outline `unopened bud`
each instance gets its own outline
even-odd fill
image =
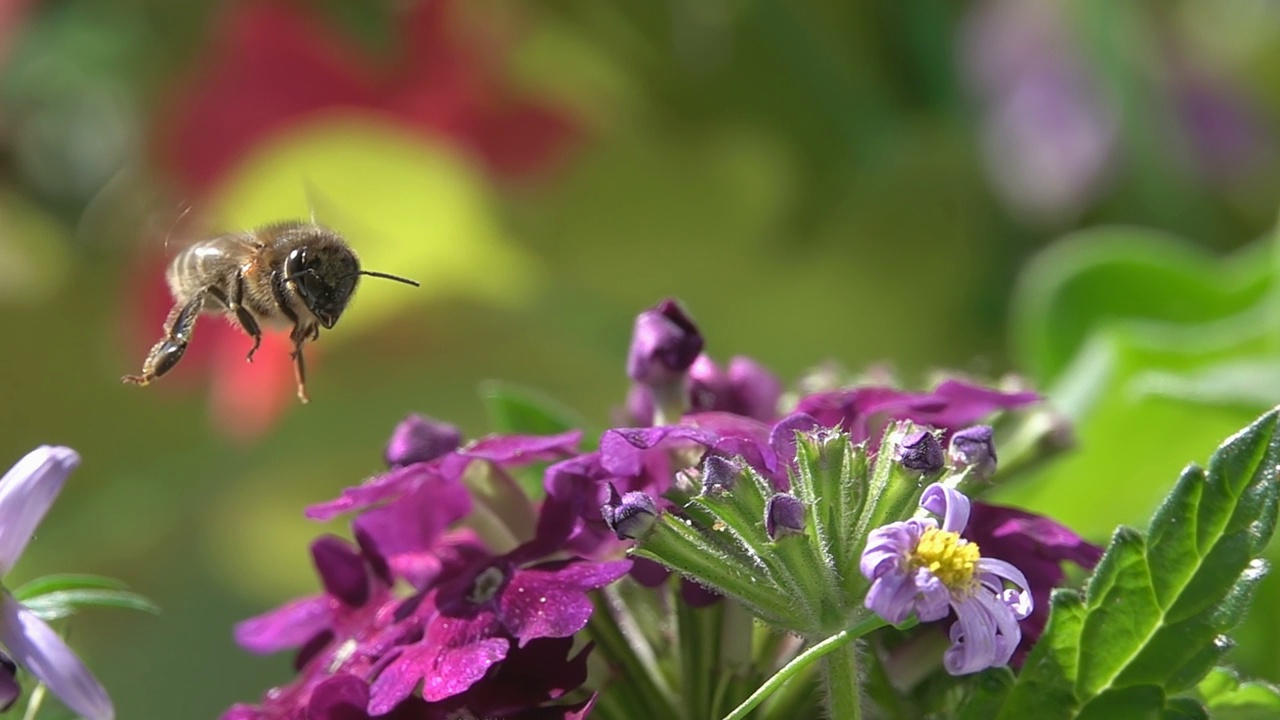
[[[714,495],[726,493],[733,489],[742,471],[741,467],[729,459],[716,455],[708,455],[703,463],[702,484],[702,495]]]
[[[906,468],[928,475],[941,470],[944,464],[944,452],[937,438],[931,432],[920,430],[907,433],[899,442],[896,449],[896,459]]]
[[[462,439],[460,431],[453,425],[415,414],[408,417],[397,425],[387,446],[384,455],[387,465],[393,469],[415,463],[433,460],[457,449],[460,445]]]
[[[771,541],[775,541],[784,536],[795,534],[801,534],[805,531],[806,511],[805,503],[791,494],[779,493],[770,497],[766,504],[764,518],[766,532]]]
[[[654,499],[644,492],[636,491],[629,492],[619,497],[616,488],[610,485],[611,500],[601,507],[601,514],[606,524],[619,540],[639,539],[646,535],[656,522],[658,512]]]
[[[948,452],[949,460],[956,469],[968,468],[977,475],[985,479],[994,474],[997,464],[997,457],[993,442],[993,432],[991,426],[977,425],[958,431],[952,436]]]
[[[704,342],[698,328],[680,306],[674,300],[668,299],[639,314],[636,319],[627,364],[627,375],[636,382],[652,387],[660,387],[683,381],[684,376],[702,351]]]

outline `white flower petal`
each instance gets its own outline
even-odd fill
[[[104,689],[78,657],[55,631],[23,606],[6,591],[0,590],[0,642],[8,651],[16,663],[38,679],[69,708],[88,720],[114,720],[115,714],[111,700]]]
[[[0,576],[6,575],[18,561],[35,530],[57,497],[70,473],[79,463],[79,455],[69,447],[41,446],[18,461],[0,480]]]

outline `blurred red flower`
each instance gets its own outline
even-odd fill
[[[177,82],[158,119],[158,163],[196,203],[251,150],[274,134],[320,113],[345,108],[375,113],[425,135],[447,141],[473,154],[494,177],[524,178],[552,166],[578,134],[578,126],[563,110],[517,92],[505,79],[505,41],[464,28],[458,21],[453,0],[428,0],[384,6],[396,14],[397,39],[391,61],[380,61],[329,25],[311,4],[281,0],[229,2],[191,73]],[[287,339],[269,331],[252,364],[244,361],[251,341],[227,322],[205,317],[181,365],[161,381],[163,385],[180,384],[203,367],[212,375],[213,421],[220,430],[233,437],[251,438],[268,429],[294,400],[294,383]],[[132,278],[128,337],[140,364],[146,349],[157,340],[171,303],[164,280],[164,264],[171,258],[144,253]],[[316,345],[307,346],[308,368],[316,366]]]
[[[561,109],[518,93],[504,78],[504,49],[499,39],[466,33],[456,20],[453,0],[422,0],[409,4],[398,19],[399,36],[392,63],[381,63],[328,26],[310,5],[279,0],[249,1],[231,4],[196,71],[182,81],[161,124],[161,159],[167,169],[196,193],[206,189],[254,145],[276,131],[316,113],[337,108],[358,108],[378,113],[432,137],[445,138],[474,153],[492,173],[502,177],[521,177],[545,168],[561,155],[577,133],[577,124]]]

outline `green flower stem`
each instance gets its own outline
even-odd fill
[[[841,631],[816,644],[803,652],[782,668],[730,714],[725,716],[723,720],[744,720],[752,710],[774,691],[824,657],[848,645],[852,641],[888,624],[877,615],[869,615],[854,626]],[[849,688],[858,693],[857,679],[855,675]],[[856,662],[851,647],[848,653],[851,662]],[[842,699],[840,707],[845,707],[845,703]],[[843,720],[844,715],[835,715]]]
[[[822,660],[824,699],[828,717],[841,720],[858,720],[862,717],[863,693],[857,646],[852,643],[846,643],[826,655]]]
[[[634,707],[643,710],[642,717],[679,717],[670,689],[666,686],[658,668],[645,661],[623,634],[614,620],[608,602],[597,592],[593,597],[595,608],[588,625],[590,635],[610,659],[619,666],[623,677],[612,685],[627,691]]]
[[[710,717],[710,708],[719,662],[718,632],[723,612],[723,603],[704,608],[695,608],[685,602],[676,603],[682,684],[681,695],[689,718]]]

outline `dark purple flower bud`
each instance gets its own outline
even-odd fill
[[[806,514],[805,504],[795,496],[783,493],[779,493],[770,497],[766,504],[764,517],[766,533],[771,540],[775,541],[784,536],[794,534],[802,534],[805,528]]]
[[[0,651],[0,712],[4,712],[10,709],[21,695],[21,689],[16,679],[16,665],[8,655]]]
[[[610,485],[610,501],[601,507],[601,514],[606,524],[620,540],[641,538],[650,530],[656,521],[658,512],[654,499],[644,492],[637,491],[629,492],[619,497],[616,488]]]
[[[719,455],[708,455],[703,463],[702,484],[702,495],[713,495],[727,493],[736,485],[738,477],[742,473],[742,468],[732,461]]]
[[[368,600],[370,589],[369,580],[363,556],[343,539],[332,535],[324,535],[312,543],[311,550],[314,562],[326,591],[332,596],[352,607],[359,607]]]
[[[989,477],[995,472],[997,460],[996,452],[993,443],[993,432],[990,426],[978,425],[958,431],[952,436],[948,453],[950,461],[957,469],[970,468],[983,478]]]
[[[697,327],[680,306],[673,300],[667,298],[656,306],[639,314],[635,322],[631,346],[627,362],[627,373],[632,380],[650,386],[665,386],[681,381],[702,350],[704,341]]]
[[[905,436],[899,441],[896,452],[896,458],[904,467],[927,475],[934,473],[942,469],[944,462],[944,451],[937,438],[931,433],[927,431],[913,431]]]
[[[397,425],[385,450],[385,459],[389,467],[396,468],[415,463],[433,460],[457,449],[463,437],[456,426],[416,414],[409,416]]]

